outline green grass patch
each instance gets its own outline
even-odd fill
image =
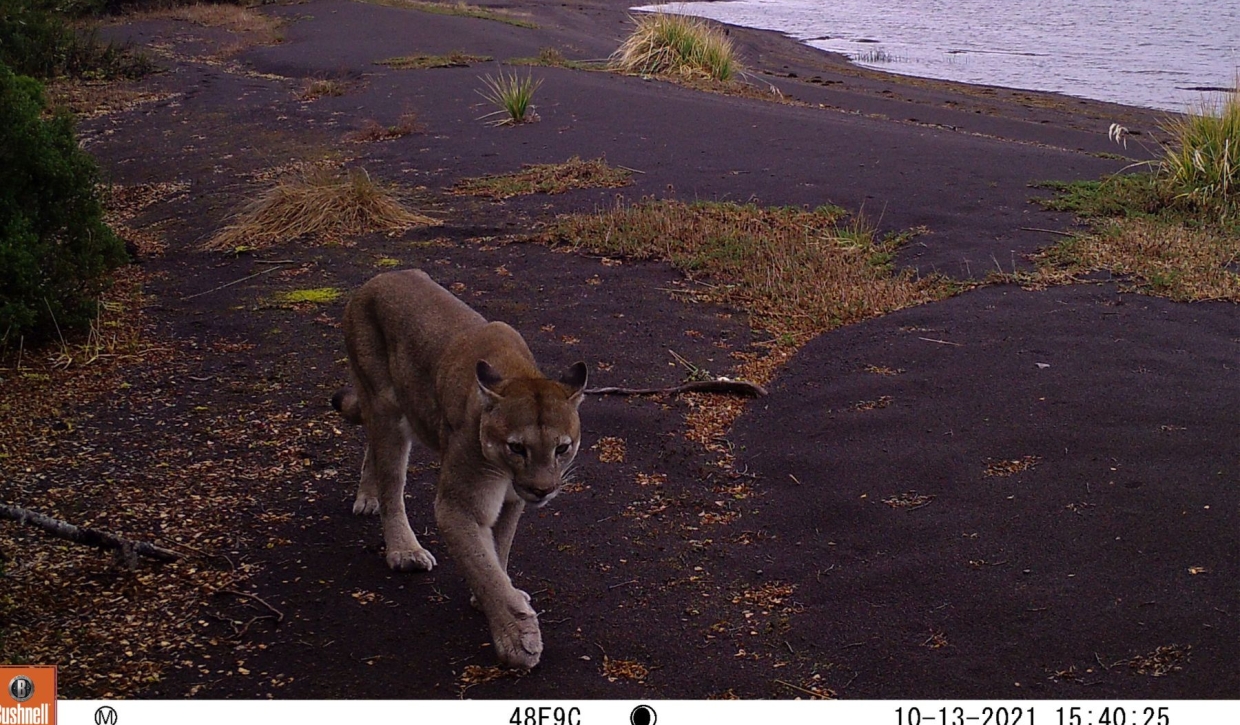
[[[826,206],[812,209],[666,200],[624,204],[600,213],[560,217],[539,240],[546,243],[634,259],[668,261],[700,284],[694,294],[696,298],[748,311],[753,326],[786,341],[799,343],[829,329],[951,295],[959,289],[941,277],[920,278],[910,271],[893,269],[893,255],[914,233],[877,238],[873,230],[837,207]]]
[[[276,298],[278,302],[288,305],[313,304],[326,304],[336,301],[342,294],[338,288],[332,287],[300,289],[277,293]]]
[[[1228,300],[1240,303],[1240,219],[1206,211],[1178,194],[1165,175],[1158,173],[1117,175],[1100,181],[1042,184],[1058,193],[1051,199],[1039,200],[1046,208],[1074,213],[1090,226],[1087,232],[1063,240],[1034,257],[1039,269],[1033,281],[1044,283],[1072,282],[1091,272],[1106,270],[1125,279],[1132,289],[1180,301]]]
[[[612,68],[621,72],[645,75],[696,76],[726,82],[742,72],[731,41],[718,26],[699,18],[685,15],[662,13],[647,13],[634,18],[635,28],[630,35],[612,55],[610,61]]]
[[[1052,199],[1039,200],[1046,208],[1074,213],[1091,227],[1088,232],[1062,241],[1038,254],[1037,281],[1060,282],[1077,280],[1089,272],[1105,270],[1122,277],[1134,290],[1181,301],[1240,300],[1240,93],[1234,93],[1223,103],[1201,107],[1183,116],[1170,117],[1162,126],[1168,140],[1161,143],[1161,158],[1143,165],[1147,172],[1115,175],[1099,181],[1041,184],[1057,193]],[[1114,124],[1109,133],[1116,141],[1127,141],[1127,129]]]
[[[630,171],[609,166],[602,158],[587,161],[575,156],[563,164],[526,164],[521,171],[506,174],[486,176],[462,180],[452,188],[454,194],[487,197],[497,200],[536,193],[559,194],[575,189],[592,188],[617,188],[632,184]]]
[[[382,268],[387,268],[389,269],[398,267],[402,265],[402,261],[396,258],[390,257],[381,257],[376,260],[376,266]]]
[[[446,55],[434,55],[418,54],[391,58],[379,61],[378,64],[384,65],[400,70],[419,69],[452,68],[468,67],[475,64],[491,61],[492,57],[488,56],[468,54],[460,51],[454,51]]]

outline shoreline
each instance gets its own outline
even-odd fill
[[[1198,84],[1187,88],[1175,83],[1158,89],[1157,98],[1149,93],[1142,94],[1145,103],[1097,98],[1090,94],[1090,88],[1104,95],[1109,87],[1116,92],[1110,95],[1124,96],[1123,90],[1134,86],[1107,85],[1110,77],[1098,77],[1099,70],[1093,70],[1094,86],[1077,81],[1084,93],[1077,94],[1072,90],[1050,90],[1038,87],[1037,78],[1030,79],[1028,87],[1016,83],[1008,84],[1001,79],[996,82],[980,77],[968,80],[953,77],[952,70],[941,69],[940,73],[920,72],[918,65],[924,65],[927,72],[937,65],[926,52],[931,46],[901,37],[888,21],[878,20],[877,33],[883,28],[896,32],[896,40],[859,40],[854,36],[858,29],[856,18],[840,18],[850,40],[830,35],[801,38],[788,31],[762,26],[777,24],[767,22],[765,13],[755,15],[752,5],[745,11],[721,12],[722,19],[702,8],[689,8],[690,5],[715,5],[723,0],[698,0],[692,3],[658,3],[634,6],[642,12],[680,12],[734,28],[771,31],[820,51],[837,55],[860,68],[895,75],[981,87],[1002,88],[1021,92],[1040,93],[1171,114],[1182,114],[1234,91],[1230,87]],[[966,68],[971,57],[977,62],[997,56],[1014,56],[1008,63],[1020,63],[1018,56],[1039,54],[996,50],[946,50],[940,46],[940,52],[952,54],[952,58],[963,58]],[[1057,79],[1070,85],[1072,76],[1058,73],[1056,68],[1035,67],[1026,69],[1035,74],[1043,74],[1052,84]],[[853,53],[837,48],[823,48],[811,43],[833,39],[844,44],[865,43]],[[1001,64],[980,75],[1002,76],[1008,67]],[[870,63],[864,60],[865,50],[876,52],[884,59]],[[1082,48],[1069,44],[1060,50],[1080,55]],[[1089,67],[1092,57],[1079,59]],[[806,20],[802,15],[789,15],[791,19]],[[907,68],[886,68],[886,63]],[[908,56],[891,48],[904,49]],[[747,20],[756,23],[752,26],[743,24]]]

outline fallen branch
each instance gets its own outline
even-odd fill
[[[228,594],[256,601],[264,606],[276,616],[277,624],[281,623],[285,617],[284,613],[277,609],[260,597],[254,594],[232,589],[220,589],[215,593],[220,594]]]
[[[166,562],[179,560],[180,555],[174,552],[148,543],[129,540],[110,533],[78,526],[17,506],[0,504],[0,519],[7,519],[26,524],[31,524],[54,536],[77,543],[117,551],[128,561],[135,554]]]
[[[1066,237],[1074,237],[1079,235],[1068,232],[1044,228],[1024,227],[1020,227],[1021,230],[1026,231],[1039,232],[1063,236]]]
[[[269,268],[248,276],[225,283],[211,289],[181,298],[181,301],[186,301],[218,291],[237,284],[266,274],[284,269],[285,267],[274,266]]]
[[[675,386],[663,388],[636,388],[608,387],[587,389],[584,393],[594,395],[645,395],[668,394],[673,395],[689,392],[715,393],[753,397],[763,397],[769,393],[765,388],[757,384],[745,381],[722,379],[694,381]]]

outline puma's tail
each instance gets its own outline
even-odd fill
[[[362,423],[362,418],[359,400],[354,390],[348,386],[337,391],[331,399],[331,403],[334,409],[341,414],[344,419],[349,423],[357,425]]]

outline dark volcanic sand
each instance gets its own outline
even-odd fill
[[[585,404],[579,490],[523,520],[513,555],[514,581],[534,595],[547,647],[541,665],[528,676],[472,687],[469,697],[793,697],[783,682],[831,688],[841,697],[1225,698],[1240,695],[1240,544],[1240,325],[1233,304],[1175,305],[1101,284],[1039,291],[996,286],[829,333],[808,344],[774,380],[771,396],[750,405],[729,436],[753,497],[730,500],[713,456],[684,438],[683,403],[592,398]],[[1112,120],[1148,131],[1154,117],[1138,110],[1000,89],[969,88],[863,72],[769,33],[733,30],[755,79],[825,110],[734,98],[611,74],[539,68],[538,123],[500,130],[483,125],[478,77],[496,67],[397,72],[373,62],[393,55],[462,51],[508,59],[555,45],[572,58],[605,58],[626,32],[625,4],[598,0],[566,5],[536,0],[504,4],[532,13],[539,30],[355,3],[315,2],[267,10],[292,18],[280,45],[250,49],[233,68],[180,58],[146,84],[185,96],[82,124],[91,149],[116,182],[188,181],[187,197],[158,206],[143,221],[168,220],[169,252],[147,260],[155,319],[177,340],[246,340],[250,352],[205,355],[193,378],[180,381],[185,402],[246,403],[246,385],[271,382],[266,391],[300,419],[331,420],[326,401],[344,378],[338,302],[310,314],[256,304],[279,288],[361,285],[384,255],[466,286],[465,298],[485,315],[515,324],[549,371],[585,357],[597,385],[674,383],[683,375],[668,349],[722,375],[752,339],[743,315],[669,299],[679,275],[662,264],[613,265],[532,245],[487,246],[468,239],[533,230],[539,218],[611,203],[616,189],[489,203],[440,195],[461,178],[581,155],[640,170],[622,196],[754,200],[767,204],[837,204],[879,220],[883,231],[927,226],[899,263],[963,278],[1011,268],[1054,237],[1024,228],[1064,228],[1071,220],[1029,204],[1037,180],[1091,178],[1123,168],[1105,134]],[[294,678],[276,690],[263,678],[205,676],[177,667],[143,696],[276,697],[456,698],[464,666],[494,664],[485,626],[432,526],[429,456],[415,451],[409,513],[442,565],[429,574],[393,574],[383,564],[378,522],[349,515],[362,448],[349,430],[307,450],[313,473],[282,482],[266,509],[292,515],[284,545],[236,554],[261,565],[254,589],[288,615],[283,625],[249,632],[248,669]],[[254,261],[194,251],[254,186],[236,175],[341,147],[379,177],[420,186],[446,227],[394,238],[371,235],[352,248],[285,245],[270,254],[310,265],[310,273],[287,281],[261,278],[187,301],[180,299],[260,270]],[[414,109],[429,130],[390,142],[346,146],[338,139],[370,118],[392,124],[404,109]],[[108,31],[143,42],[213,34],[178,23],[147,21]],[[1187,654],[1166,677],[1139,674],[1125,662],[1174,644]],[[311,76],[349,80],[346,94],[302,104],[293,94]],[[644,683],[604,677],[603,656],[649,667]],[[605,435],[626,439],[627,460],[604,465],[588,447]],[[1009,477],[985,476],[988,464],[1029,456],[1038,465]],[[883,499],[911,492],[932,498],[915,509],[887,505]],[[744,597],[790,585],[796,587],[778,603]],[[637,473],[667,475],[663,485],[639,485]],[[383,603],[361,606],[356,591],[375,592]],[[902,370],[892,377],[866,372],[867,364]],[[450,246],[412,246],[439,236]]]

